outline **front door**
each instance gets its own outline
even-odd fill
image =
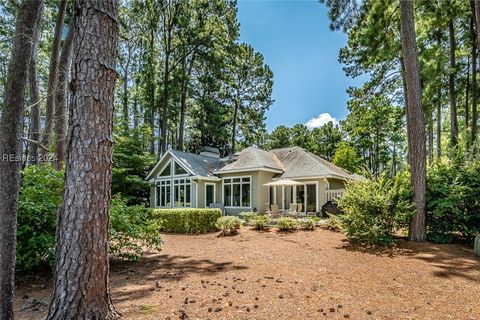
[[[206,184],[205,195],[205,207],[210,207],[208,206],[212,203],[215,203],[215,185],[213,184]]]
[[[317,211],[316,206],[316,197],[317,199],[316,190],[316,184],[307,184],[306,187],[306,212],[311,212],[313,213]]]

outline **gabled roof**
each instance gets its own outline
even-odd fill
[[[283,172],[282,164],[271,152],[265,151],[256,147],[248,147],[240,152],[226,159],[226,164],[222,168],[215,172],[220,174],[222,173],[239,171],[258,170],[267,170],[276,172],[280,173]]]
[[[185,152],[174,150],[170,150],[174,157],[180,165],[182,165],[187,171],[191,171],[194,175],[209,177],[207,176],[214,176],[212,172],[219,168],[221,163],[220,159],[201,155],[192,153]]]
[[[180,165],[192,176],[201,176],[206,177],[215,176],[211,173],[216,170],[220,167],[220,159],[215,158],[192,153],[185,152],[174,150],[168,150],[161,158],[147,176],[146,180],[150,179],[157,170],[159,166],[167,156],[170,156]]]
[[[343,169],[336,166],[322,158],[300,147],[290,147],[288,148],[274,149],[270,151],[283,165],[284,171],[280,177],[283,178],[319,177],[330,177],[351,180],[358,180],[358,177]]]

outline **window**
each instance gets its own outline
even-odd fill
[[[232,178],[224,179],[224,203],[226,207],[251,207],[251,196],[250,198],[251,190],[251,181],[250,177],[241,177],[237,178]]]
[[[215,198],[215,185],[213,184],[206,184],[205,187],[205,205],[206,207],[210,205],[211,203],[215,203],[216,199]]]
[[[170,203],[171,203],[170,199],[170,195],[171,181],[169,180],[160,180],[162,181],[157,181],[156,192],[157,196],[156,201],[156,206],[159,207],[170,207]]]
[[[177,175],[183,175],[188,174],[186,170],[176,162],[174,162],[174,174]]]
[[[171,164],[169,161],[168,163],[160,173],[159,176],[170,176],[171,174]]]
[[[190,179],[174,179],[174,193],[173,195],[174,207],[190,207],[191,205],[191,184]]]

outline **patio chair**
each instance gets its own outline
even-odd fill
[[[288,211],[285,213],[290,216],[296,217],[297,209],[297,204],[295,203],[290,203],[290,205]]]
[[[299,217],[304,216],[304,214],[302,210],[303,206],[302,203],[298,203],[297,205],[296,216]]]
[[[270,203],[265,203],[266,211],[267,214],[270,213],[271,209],[270,208]]]
[[[271,214],[271,217],[274,218],[280,217],[280,212],[278,206],[279,205],[273,204],[269,207],[271,207],[271,211],[267,213]]]

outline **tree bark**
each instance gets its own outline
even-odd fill
[[[29,101],[30,105],[30,128],[29,139],[33,141],[39,141],[40,133],[39,134],[40,126],[40,104],[39,106],[40,97],[38,85],[36,60],[38,47],[34,48],[34,53],[29,66],[29,73],[28,77],[29,85],[29,91],[30,97]],[[28,146],[29,161],[27,162],[31,165],[38,165],[38,143],[29,143]]]
[[[450,112],[450,123],[451,133],[450,140],[451,146],[456,146],[458,143],[458,131],[457,110],[456,99],[455,80],[456,68],[455,53],[456,47],[454,26],[452,17],[450,17],[448,27],[449,31],[450,53],[450,60],[449,83]]]
[[[72,52],[72,46],[74,35],[74,16],[72,19],[67,36],[62,47],[59,61],[58,80],[55,96],[55,119],[54,126],[55,136],[55,166],[57,170],[62,169],[65,160],[66,152],[66,139],[68,111],[68,103],[67,99],[68,95],[68,83],[71,66]]]
[[[234,110],[232,128],[232,135],[231,146],[232,154],[235,154],[236,144],[236,135],[237,119],[238,113],[239,103],[238,99],[235,99],[234,104]]]
[[[410,221],[409,240],[421,242],[426,240],[425,214],[426,202],[425,196],[426,188],[425,138],[424,116],[421,97],[420,74],[414,22],[413,1],[400,1],[401,39],[402,50],[404,65],[404,73],[406,88],[407,122],[407,126],[409,157],[411,170],[411,177],[414,194],[414,200],[416,207],[416,212]]]
[[[429,165],[432,165],[433,163],[434,158],[433,153],[434,136],[433,129],[433,110],[429,108],[428,115],[428,161]]]
[[[24,0],[19,7],[12,50],[8,68],[5,89],[3,109],[0,120],[0,248],[0,319],[5,320],[13,319],[13,297],[15,266],[16,234],[18,205],[20,181],[20,166],[22,162],[21,133],[23,121],[25,90],[31,60],[37,43],[43,9],[43,0]]]
[[[46,102],[46,110],[45,123],[42,134],[41,141],[41,145],[45,146],[48,149],[50,145],[52,132],[54,123],[55,105],[55,96],[58,79],[58,72],[59,56],[61,44],[61,37],[68,0],[59,0],[59,7],[55,27],[49,67],[48,87]],[[41,162],[46,162],[48,153],[45,149],[41,149],[40,153],[41,157]]]
[[[193,52],[191,57],[186,76],[182,83],[180,103],[180,112],[179,131],[178,138],[177,149],[183,151],[184,145],[185,119],[186,117],[186,105],[188,90],[188,85],[190,77],[192,72],[195,59],[195,52]]]
[[[471,142],[474,147],[473,154],[475,154],[476,150],[477,142],[476,144],[478,125],[478,111],[477,98],[478,100],[477,93],[477,83],[476,78],[473,81],[473,73],[472,75],[472,86],[473,84],[472,90],[475,90],[475,94],[472,100],[472,109]],[[474,42],[475,46],[475,51],[474,55],[475,65],[474,72],[476,76],[477,72],[476,66],[478,57],[478,49],[480,42],[480,5],[479,1],[474,1],[474,8],[475,12],[473,16],[475,21],[476,31],[476,42]],[[473,60],[472,62],[472,69],[473,67]]]
[[[442,156],[442,143],[441,139],[442,129],[442,114],[441,110],[442,106],[441,88],[439,87],[437,91],[437,100],[436,121],[436,141],[437,155],[437,159],[440,160]]]
[[[118,39],[118,23],[117,19],[118,5],[117,0],[76,0],[74,8],[75,21],[74,32],[75,36],[72,81],[72,107],[70,112],[67,147],[64,200],[58,214],[57,222],[55,275],[51,302],[47,319],[111,319],[118,318],[118,314],[112,304],[109,292],[108,237],[109,211],[111,196],[111,179],[113,142],[112,137],[114,105],[114,92],[117,75],[116,68],[116,50]]]

